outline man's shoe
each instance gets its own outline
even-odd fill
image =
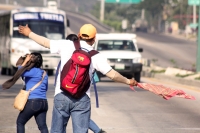
[[[101,129],[99,133],[107,133],[107,132]]]

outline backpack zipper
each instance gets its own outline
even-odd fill
[[[78,74],[79,69],[79,65],[76,64],[76,71],[74,76],[72,80],[72,83],[74,83]]]

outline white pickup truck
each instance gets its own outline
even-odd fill
[[[142,48],[138,48],[137,44],[136,35],[137,34],[121,33],[112,33],[108,34],[97,34],[96,37],[96,43],[94,46],[95,50],[99,51],[102,54],[107,58],[108,62],[112,67],[114,69],[120,73],[128,78],[133,78],[137,81],[140,82],[142,67],[143,66],[141,60],[141,52],[144,50]],[[100,79],[103,75],[97,72],[97,73]]]

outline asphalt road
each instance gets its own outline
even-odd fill
[[[140,33],[136,33],[138,37],[138,47],[142,47],[144,50],[144,52],[142,54],[143,58],[145,58],[149,59],[155,64],[159,66],[166,67],[170,66],[173,67],[177,67],[177,68],[190,70],[194,69],[196,62],[197,50],[197,46],[196,42],[192,41],[189,41],[183,38],[184,39],[179,39],[172,36],[168,36],[156,34],[148,33],[144,33],[138,32]]]
[[[92,112],[91,117],[100,127],[104,129],[109,133],[173,133],[200,133],[200,128],[199,124],[200,120],[200,105],[200,99],[199,95],[200,91],[198,88],[192,87],[166,82],[161,81],[156,79],[142,78],[142,82],[157,84],[162,84],[169,87],[176,89],[181,89],[190,94],[196,97],[196,100],[191,100],[180,98],[173,98],[169,100],[165,100],[161,97],[149,92],[139,88],[135,88],[136,92],[132,91],[128,86],[118,83],[114,83],[107,79],[103,79],[103,82],[97,83],[99,98],[100,108],[95,108],[95,99],[93,89],[91,91],[91,98]],[[14,109],[12,105],[14,98],[22,86],[20,79],[11,89],[3,91],[0,85],[0,133],[12,133],[16,131],[16,126],[15,122],[18,114],[18,111]],[[52,75],[49,79],[49,89],[47,95],[49,104],[49,108],[47,116],[47,123],[50,130],[50,128],[53,102],[54,88],[53,84],[54,78]],[[33,117],[26,125],[26,133],[39,133],[37,126]],[[5,76],[0,76],[0,84],[11,77]],[[67,128],[67,133],[72,133],[71,119]],[[92,133],[91,131],[88,133]]]
[[[86,16],[83,16],[79,14],[74,14],[70,12],[66,12],[66,14],[70,22],[70,28],[73,33],[78,34],[79,32],[80,27],[84,24],[90,23],[94,25],[97,29],[97,32],[100,33],[107,33],[111,31],[109,30],[104,27],[100,25],[99,24],[99,23],[91,19]]]

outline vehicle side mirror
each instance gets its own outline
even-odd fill
[[[67,21],[67,27],[70,27],[70,22],[68,18]]]
[[[143,48],[139,48],[139,50],[138,48],[139,52],[143,52]]]

